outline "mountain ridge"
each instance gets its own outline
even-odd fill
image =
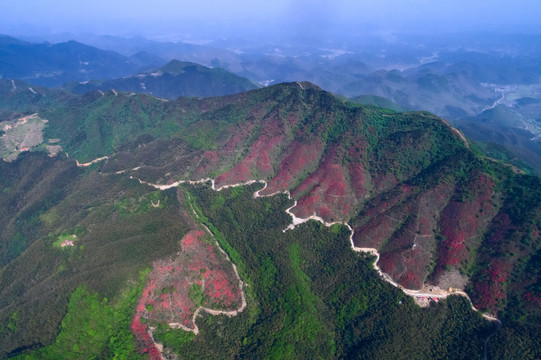
[[[24,80],[35,85],[50,86],[59,86],[69,81],[84,81],[94,78],[107,78],[127,75],[156,64],[149,64],[144,61],[154,59],[133,58],[124,56],[112,51],[98,49],[73,40],[56,44],[46,43],[37,44],[18,40],[10,37],[4,37],[0,44],[0,74],[2,78]]]
[[[83,94],[87,92],[99,90],[106,91],[113,89],[121,91],[144,93],[157,97],[169,99],[174,99],[181,96],[187,97],[192,96],[199,96],[203,97],[227,95],[254,89],[258,87],[247,79],[218,68],[209,68],[195,63],[172,60],[159,68],[135,75],[109,80],[97,80],[68,84],[63,87],[76,94]]]
[[[7,110],[24,112],[31,108],[48,121],[43,137],[56,139],[73,158],[86,162],[105,155],[109,157],[85,169],[75,167],[73,159],[49,158],[48,162],[65,164],[80,174],[76,182],[52,199],[35,204],[41,215],[33,222],[14,223],[3,237],[3,242],[11,246],[0,280],[7,284],[9,274],[21,272],[22,258],[33,256],[52,239],[41,237],[50,232],[56,242],[55,226],[60,226],[74,233],[76,228],[87,229],[80,237],[95,247],[90,254],[95,256],[109,245],[100,243],[99,236],[110,240],[119,234],[113,219],[127,227],[129,216],[141,216],[137,229],[148,239],[161,228],[151,225],[157,220],[150,216],[159,195],[173,200],[172,208],[155,209],[169,215],[160,220],[164,227],[160,238],[170,251],[176,242],[166,229],[182,210],[189,214],[178,188],[150,196],[145,185],[135,180],[173,186],[177,180],[215,179],[216,187],[263,179],[268,185],[260,195],[289,191],[296,204],[288,210],[301,219],[317,214],[326,222],[347,221],[355,231],[354,246],[377,248],[380,254],[380,268],[406,288],[419,288],[426,284],[467,289],[476,307],[496,313],[510,323],[522,317],[522,324],[534,324],[539,315],[537,307],[539,274],[524,272],[534,265],[539,246],[541,187],[539,178],[515,173],[508,167],[483,159],[447,121],[425,112],[398,112],[349,102],[306,82],[292,82],[229,96],[200,99],[180,98],[173,101],[162,101],[149,96],[110,92],[56,98],[55,109],[50,109],[47,102],[14,102]],[[150,263],[157,252],[130,230],[131,240],[123,240],[119,246],[135,241],[138,245],[137,258],[130,260]],[[16,168],[46,157],[33,152],[21,154],[13,163],[1,163],[5,169]],[[14,187],[16,180],[6,178],[4,187],[14,189],[2,194],[2,201],[15,202],[22,190]],[[114,297],[115,292],[99,281],[87,279],[80,275],[97,290]],[[124,262],[120,253],[115,252],[123,270],[115,284],[136,264]],[[217,211],[227,207],[211,197],[218,204],[205,207],[217,220]],[[12,299],[17,287],[5,287],[3,298]],[[38,195],[50,185],[28,185]],[[40,278],[36,286],[44,286],[59,274],[49,279]],[[8,320],[12,312],[4,306],[1,317]],[[125,188],[134,198],[124,199],[120,189]],[[178,223],[185,235],[189,219]],[[14,240],[17,233],[23,234],[26,240]],[[15,94],[32,95],[25,88]],[[106,221],[108,227],[100,228],[99,221]],[[196,196],[207,200],[204,190]],[[20,211],[16,215],[20,219],[27,218]],[[165,248],[160,250],[161,256],[167,256]],[[290,249],[292,259],[296,250]]]

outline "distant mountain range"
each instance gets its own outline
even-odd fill
[[[86,81],[92,79],[115,78],[135,73],[162,65],[164,61],[159,58],[143,52],[127,57],[112,51],[106,51],[74,41],[70,41],[56,44],[44,43],[38,44],[21,41],[7,36],[0,36],[0,78],[7,79],[20,79],[32,84],[52,87],[61,85],[69,81]]]
[[[79,94],[95,90],[107,91],[112,89],[147,94],[167,99],[173,99],[179,96],[216,96],[236,93],[267,85],[282,81],[310,81],[329,91],[350,97],[361,103],[372,104],[397,110],[427,110],[449,120],[463,129],[467,135],[483,143],[492,142],[507,147],[513,157],[539,171],[539,148],[541,101],[540,71],[538,65],[541,55],[535,47],[537,37],[510,37],[514,44],[511,48],[504,40],[492,38],[489,45],[465,39],[414,47],[405,44],[367,43],[366,49],[344,44],[341,48],[320,48],[307,44],[295,47],[290,44],[255,44],[222,40],[203,45],[155,41],[139,38],[125,39],[109,36],[88,37],[93,44],[110,50],[102,50],[73,41],[54,44],[47,43],[35,44],[3,35],[0,39],[0,78],[22,80],[33,85],[54,86]],[[473,44],[469,49],[458,46],[461,42]],[[494,110],[506,106],[508,111]],[[498,152],[495,157],[504,156]]]
[[[247,91],[258,87],[247,79],[218,68],[214,69],[193,63],[172,60],[162,67],[139,74],[111,80],[94,80],[67,84],[64,88],[76,94],[83,94],[90,91],[98,90],[107,91],[113,89],[124,91],[150,94],[161,98],[172,99],[182,96],[186,97],[195,96],[204,97],[226,95]]]
[[[514,109],[501,104],[493,108],[485,111],[477,116],[464,118],[456,122],[457,127],[463,131],[467,136],[475,140],[485,143],[493,143],[505,146],[517,159],[507,157],[506,161],[514,161],[519,160],[527,164],[541,174],[541,117],[536,121],[532,121],[520,112],[521,108]],[[517,102],[528,102],[528,106],[536,105],[541,112],[541,103],[536,101],[530,104],[526,99]],[[495,153],[490,156],[499,157],[498,153]]]

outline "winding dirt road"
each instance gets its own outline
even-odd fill
[[[77,166],[80,167],[87,167],[95,163],[105,160],[109,158],[108,156],[106,156],[98,158],[86,163],[80,163],[77,159],[76,162]]]
[[[422,290],[414,290],[405,288],[393,280],[388,274],[383,272],[378,265],[380,255],[377,249],[373,248],[364,248],[356,247],[353,241],[354,229],[346,222],[327,222],[319,216],[314,214],[306,218],[299,218],[290,211],[297,205],[296,199],[293,205],[285,210],[292,218],[292,223],[282,231],[292,230],[297,226],[310,220],[318,221],[328,227],[336,224],[340,224],[345,226],[349,229],[351,233],[349,238],[352,250],[357,252],[369,253],[377,257],[373,264],[373,266],[382,279],[388,282],[394,286],[400,289],[406,294],[413,297],[447,298],[448,296],[455,295],[466,297],[470,303],[471,307],[474,311],[481,311],[474,307],[472,302],[468,294],[460,289],[449,291],[440,289],[436,292],[425,292]],[[257,182],[264,184],[263,188],[255,192],[253,198],[264,197],[270,197],[282,193],[287,195],[289,199],[292,199],[289,191],[281,191],[267,195],[260,195],[260,192],[264,190],[267,186],[267,182],[263,180],[252,180],[229,185],[226,185],[216,188],[214,179],[206,178],[199,180],[180,180],[174,183],[167,185],[154,184],[137,179],[142,184],[146,184],[155,188],[163,190],[175,187],[181,184],[194,184],[211,182],[211,188],[216,191],[220,191],[224,189],[239,186],[244,186],[253,184]],[[491,314],[483,313],[482,316],[487,320],[496,322],[501,326],[501,321]]]
[[[284,211],[292,217],[292,222],[284,231],[293,230],[297,226],[310,220],[318,221],[328,227],[337,224],[341,224],[347,227],[351,233],[349,238],[352,250],[361,253],[369,253],[375,256],[376,260],[373,263],[373,267],[383,280],[400,289],[407,295],[414,297],[447,298],[448,296],[455,295],[466,297],[474,311],[481,311],[475,308],[468,294],[462,290],[454,290],[450,291],[439,289],[435,292],[427,292],[423,290],[418,290],[408,289],[395,282],[390,276],[382,271],[378,265],[380,255],[377,249],[356,247],[353,241],[354,231],[352,227],[346,222],[327,222],[315,213],[309,217],[305,218],[299,218],[290,211],[297,205],[296,199],[293,205]],[[268,197],[280,194],[286,194],[290,200],[292,198],[290,192],[286,190],[266,195],[260,195],[260,192],[264,190],[267,186],[267,182],[263,180],[253,180],[222,186],[216,189],[215,179],[207,178],[196,180],[181,180],[166,185],[150,183],[134,177],[130,175],[130,179],[136,179],[139,183],[147,185],[160,190],[165,190],[179,186],[181,184],[196,184],[211,183],[211,188],[216,191],[220,191],[227,188],[250,185],[258,182],[264,185],[263,189],[256,191],[253,195],[254,198],[263,197]],[[168,323],[173,328],[181,328],[187,331],[192,331],[197,335],[199,330],[195,322],[196,318],[200,311],[204,311],[210,314],[217,315],[235,316],[246,308],[247,305],[243,288],[243,283],[238,273],[236,265],[231,262],[240,285],[242,297],[242,304],[239,309],[231,311],[223,311],[210,309],[202,307],[198,308],[193,316],[193,323],[195,327],[191,329],[179,323]],[[496,323],[501,328],[501,321],[491,314],[482,313],[483,318]],[[97,162],[108,158],[103,156],[88,163],[81,164],[77,161],[77,166],[88,166]],[[484,352],[484,356],[485,360],[487,356],[487,349],[489,340],[494,336],[496,331],[485,339]],[[223,249],[217,244],[218,248],[223,252],[228,260],[231,261]],[[116,173],[123,173],[131,170],[124,170]],[[207,232],[211,233],[209,229],[205,227]]]

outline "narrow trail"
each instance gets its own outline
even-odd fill
[[[377,257],[373,264],[373,267],[383,280],[398,288],[411,297],[417,297],[446,298],[451,295],[459,295],[467,298],[473,311],[479,312],[481,311],[475,308],[468,294],[461,290],[456,290],[450,291],[439,289],[438,293],[434,292],[425,292],[422,290],[418,290],[408,289],[395,282],[390,275],[382,271],[378,264],[380,257],[379,251],[375,248],[364,248],[355,246],[353,239],[354,235],[354,230],[347,222],[326,222],[320,217],[315,214],[307,218],[297,218],[290,210],[297,205],[297,201],[295,201],[293,206],[285,210],[292,218],[292,223],[285,229],[282,231],[292,230],[298,225],[311,220],[316,220],[329,227],[335,224],[341,224],[347,227],[351,232],[349,238],[352,250],[356,252],[369,253]],[[501,327],[501,321],[492,315],[486,313],[482,313],[482,316],[489,321],[496,321]]]
[[[470,144],[460,130],[459,130],[450,124],[447,120],[441,119],[442,122],[451,129],[451,131],[463,141],[465,145],[465,147],[469,149],[470,148]]]
[[[247,302],[244,287],[245,285],[240,276],[236,265],[231,260],[227,253],[222,248],[208,227],[203,224],[199,224],[208,234],[214,238],[216,246],[224,256],[226,260],[230,263],[232,267],[239,285],[241,301],[240,307],[234,310],[217,310],[202,306],[199,306],[192,315],[191,323],[194,327],[190,327],[178,322],[172,322],[168,323],[169,327],[173,329],[181,329],[185,331],[192,332],[197,336],[199,333],[199,328],[197,325],[197,318],[202,311],[212,315],[224,315],[230,317],[236,316],[247,308]],[[164,185],[153,184],[137,178],[140,184],[144,184],[160,190],[165,190],[176,187],[181,184],[185,183],[192,184],[206,183],[211,182],[212,189],[219,191],[223,189],[238,185],[227,185],[216,189],[214,179],[203,179],[195,181],[178,181],[172,184]],[[161,360],[167,360],[164,356],[164,346],[155,340],[153,336],[154,328],[149,328],[148,333],[156,349],[158,350]],[[156,205],[152,200],[150,204],[154,207],[158,207],[160,203],[159,199]],[[196,218],[197,214],[193,208],[190,209]],[[251,181],[240,185],[252,184],[256,181]],[[127,171],[120,171],[119,173],[123,173]],[[131,175],[129,179],[134,179]]]
[[[293,205],[285,210],[292,218],[292,223],[282,231],[292,230],[297,226],[310,220],[318,221],[328,227],[337,224],[341,224],[347,227],[350,231],[349,239],[352,250],[356,252],[369,253],[377,257],[373,263],[373,267],[382,279],[387,282],[403,291],[407,296],[416,297],[445,298],[451,295],[457,295],[465,297],[469,302],[473,311],[480,312],[473,304],[472,300],[467,293],[461,290],[446,291],[439,288],[439,293],[429,292],[423,292],[423,290],[414,290],[405,288],[393,280],[391,276],[381,270],[378,264],[380,258],[380,254],[376,248],[368,248],[356,247],[353,240],[354,234],[354,229],[346,222],[327,222],[323,219],[315,214],[307,218],[300,218],[290,211],[297,205],[296,199]],[[485,313],[481,313],[482,317],[489,321],[497,323],[497,329],[485,339],[483,352],[485,360],[487,360],[488,344],[491,338],[495,335],[502,325],[501,321],[493,315]],[[265,185],[262,189],[254,193],[254,198],[266,196],[273,196],[281,192],[274,193],[267,195],[260,195],[260,192],[264,190],[267,186],[266,182],[262,181]],[[282,191],[287,195],[289,199],[292,199],[289,191]]]
[[[154,346],[158,351],[160,356],[160,360],[166,360],[168,359],[163,356],[163,351],[164,347],[161,343],[155,340],[154,335],[154,331],[157,329],[154,327],[149,327],[149,329],[148,334]]]

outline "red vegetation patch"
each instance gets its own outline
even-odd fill
[[[364,217],[370,219],[362,226],[355,229],[354,240],[354,246],[375,248],[381,250],[380,246],[389,239],[405,219],[405,214],[410,212],[408,209],[400,208],[400,202],[403,202],[413,191],[412,187],[402,186],[396,191],[382,195],[376,198],[369,204]]]
[[[132,322],[131,327],[133,333],[140,343],[142,348],[141,353],[149,353],[149,358],[153,360],[157,359],[161,359],[160,353],[149,334],[149,328],[147,324],[141,321],[146,310],[145,308],[145,304],[148,300],[155,289],[156,283],[155,281],[150,281],[147,285],[144,290],[141,298],[138,303],[136,310],[136,314]]]
[[[442,273],[447,265],[454,266],[458,265],[467,258],[468,254],[467,246],[473,246],[472,240],[484,232],[488,223],[492,219],[495,214],[495,209],[491,202],[491,197],[493,192],[494,184],[491,178],[483,174],[479,174],[476,180],[472,182],[466,190],[470,196],[462,201],[451,201],[441,214],[441,219],[440,223],[441,233],[445,238],[441,243],[438,255],[438,264],[436,270],[436,274]]]
[[[181,240],[181,244],[182,248],[184,251],[188,251],[192,248],[198,246],[200,236],[201,237],[205,235],[204,231],[200,230],[198,231],[192,231],[185,235],[185,237]]]
[[[509,276],[510,264],[505,263],[503,259],[493,259],[487,268],[481,272],[481,280],[476,282],[474,285],[474,292],[472,298],[474,305],[479,309],[484,310],[488,310],[495,313],[500,302],[506,299],[505,284]]]
[[[148,332],[148,325],[142,323],[139,317],[135,317],[131,325],[132,331],[141,344],[142,348],[141,353],[148,353],[150,360],[160,360],[162,359],[160,351],[158,350]]]
[[[221,150],[226,153],[230,153],[234,151],[237,147],[241,145],[244,140],[248,138],[254,127],[253,123],[248,122],[244,122],[237,128],[233,129],[234,131],[231,138],[225,144]]]
[[[395,191],[384,194],[377,197],[368,205],[368,209],[366,211],[365,216],[371,218],[375,216],[383,214],[388,211],[395,206],[406,199],[410,194],[403,191],[399,191],[395,190]],[[398,188],[401,190],[403,188]]]
[[[264,195],[269,195],[278,192],[288,190],[292,187],[299,177],[310,168],[314,167],[316,162],[321,156],[323,149],[323,144],[320,142],[316,142],[309,144],[295,142],[290,145],[288,150],[288,154],[279,166],[278,174],[273,179],[269,181],[266,189],[259,194]]]
[[[414,248],[410,246],[406,249],[382,253],[378,264],[382,271],[388,274],[398,283],[408,289],[421,289],[426,275],[426,268],[430,259],[426,257],[422,250],[418,247]]]
[[[355,229],[354,238],[354,242],[355,246],[373,248],[379,249],[382,244],[394,233],[400,224],[400,222],[396,221],[390,217],[384,216],[379,216],[371,219],[363,226]]]
[[[223,174],[216,178],[215,182],[215,186],[218,188],[222,186],[234,184],[248,181],[253,179],[249,166],[242,162],[235,166],[232,170]]]
[[[163,260],[155,262],[141,297],[138,302],[135,317],[132,323],[132,330],[138,340],[142,345],[143,351],[152,354],[154,345],[148,331],[148,326],[141,319],[153,322],[164,323],[179,323],[190,329],[195,329],[193,315],[200,306],[219,310],[236,309],[241,306],[241,293],[238,280],[231,264],[217,247],[202,241],[205,231],[190,231],[181,241],[182,250],[176,259]]]
[[[327,156],[319,168],[296,188],[292,193],[293,197],[299,198],[297,205],[292,211],[297,217],[306,218],[315,214],[320,216],[326,221],[334,221],[343,219],[348,216],[352,206],[356,201],[354,194],[350,190],[344,175],[344,170],[341,165],[334,163],[334,149],[332,149]]]
[[[380,267],[398,283],[407,288],[420,288],[428,275],[429,267],[435,247],[435,240],[436,217],[446,205],[452,193],[453,185],[443,183],[423,193],[419,193],[419,189],[412,186],[402,185],[391,192],[378,197],[371,201],[368,208],[362,217],[368,220],[362,225],[355,228],[353,243],[358,247],[376,248],[380,253]]]
[[[492,223],[492,233],[488,241],[489,243],[493,244],[497,244],[505,241],[505,237],[509,231],[513,226],[510,218],[508,214],[504,213],[499,213],[494,219]]]
[[[248,156],[235,165],[232,170],[221,175],[215,180],[216,185],[218,188],[225,185],[230,185],[255,179],[253,173],[260,177],[266,177],[272,175],[274,170],[271,161],[270,151],[274,150],[275,146],[283,141],[284,137],[280,128],[280,124],[276,121],[267,121],[262,131],[262,135],[251,145]]]
[[[534,294],[530,292],[527,292],[522,295],[522,300],[523,300],[528,303],[535,306],[541,306],[541,298],[540,294]]]
[[[366,183],[370,176],[368,172],[364,168],[362,164],[358,163],[353,163],[348,167],[351,187],[354,191],[357,198],[361,198],[366,197],[368,193]]]
[[[215,149],[214,151],[205,151],[202,156],[193,175],[194,178],[198,178],[206,176],[209,172],[216,168],[218,164],[218,153]]]
[[[476,278],[473,285],[473,290],[472,299],[476,307],[494,312],[498,309],[498,304],[506,298],[505,285],[511,270],[511,264],[506,262],[505,258],[488,259],[488,265]],[[508,233],[512,231],[514,226],[511,221],[510,217],[504,213],[499,213],[492,222],[491,234],[487,241],[494,250],[499,249],[507,240]]]
[[[418,275],[411,271],[406,271],[398,277],[397,282],[406,288],[411,289],[420,289],[422,286],[422,282],[419,278]]]

